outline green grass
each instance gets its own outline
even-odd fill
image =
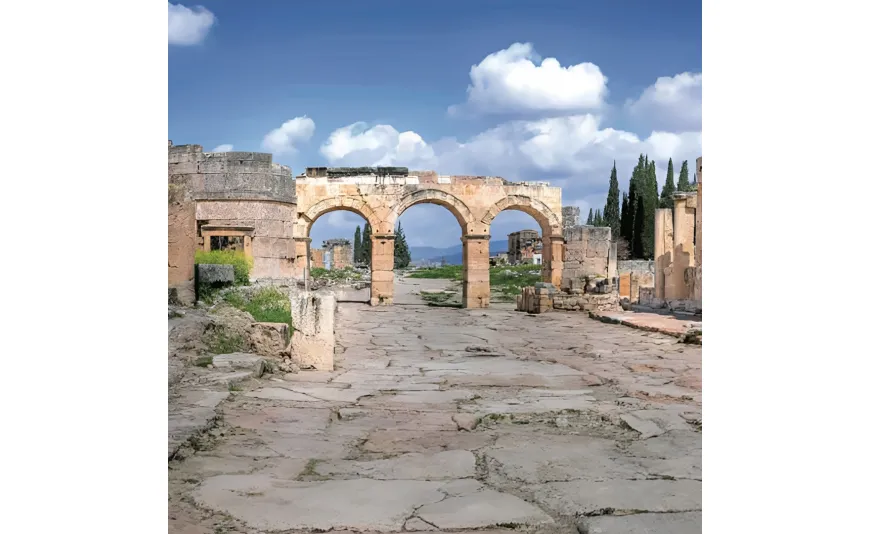
[[[273,287],[266,287],[255,290],[249,297],[244,296],[239,290],[228,291],[224,296],[224,300],[231,305],[252,315],[256,321],[261,322],[286,323],[290,328],[290,332],[292,336],[293,329],[291,309],[288,295]]]
[[[421,269],[412,272],[407,275],[408,278],[429,279],[445,279],[457,281],[462,281],[462,265],[448,265],[445,266]]]
[[[209,264],[234,265],[235,285],[247,285],[249,282],[249,277],[250,271],[253,266],[253,261],[245,256],[243,252],[228,250],[217,250],[209,251],[197,250],[195,254],[195,264]]]
[[[517,265],[513,266],[502,266],[490,267],[490,288],[505,297],[512,297],[520,294],[523,287],[529,287],[542,280],[540,274],[542,267],[539,265]],[[421,269],[408,274],[408,278],[433,279],[444,279],[456,281],[462,281],[462,265],[451,265],[440,267]],[[426,296],[421,295],[426,301]]]
[[[241,351],[245,345],[243,336],[226,331],[222,328],[214,330],[214,333],[204,340],[209,351],[214,354],[228,354]]]
[[[311,269],[311,278],[315,280],[345,280],[349,279],[354,280],[361,280],[362,274],[349,267],[333,270],[317,267]]]

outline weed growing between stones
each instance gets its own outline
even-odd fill
[[[200,357],[195,360],[194,365],[200,367],[206,367],[213,364],[213,357],[209,355],[210,356],[206,356]]]
[[[328,269],[316,267],[311,269],[311,278],[316,281],[326,280],[335,281],[340,281],[351,280],[356,281],[362,279],[362,274],[356,270],[350,267],[346,267],[341,269]]]
[[[244,344],[243,336],[229,332],[222,328],[217,327],[208,335],[204,341],[209,352],[216,354],[227,354],[242,351]]]

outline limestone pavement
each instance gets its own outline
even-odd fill
[[[466,310],[416,306],[375,307],[342,302],[337,316],[337,370],[249,378],[218,407],[220,421],[187,459],[170,462],[170,532],[190,534],[212,532],[237,533],[334,531],[381,532],[437,531],[632,532],[692,533],[701,531],[701,414],[700,347],[678,343],[673,337],[595,321],[580,314],[554,313],[532,316],[506,309]]]

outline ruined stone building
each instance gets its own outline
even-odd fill
[[[325,268],[324,255],[324,250],[322,249],[313,248],[310,250],[311,256],[311,268]]]
[[[542,239],[537,231],[528,229],[512,233],[508,235],[508,262],[512,265],[527,264],[534,263],[535,254],[541,254],[543,247],[543,243]]]
[[[655,307],[666,307],[698,312],[701,308],[701,232],[702,160],[699,156],[696,161],[697,192],[675,192],[673,209],[656,209],[654,252],[655,269],[654,288],[641,288],[640,297],[640,304]]]
[[[341,238],[336,238],[323,241],[324,258],[323,260],[326,268],[335,270],[347,268],[353,266],[353,248],[349,240]]]

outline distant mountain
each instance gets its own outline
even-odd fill
[[[442,248],[423,246],[410,246],[412,264],[417,264],[424,259],[434,263],[441,263],[442,256],[448,265],[462,265],[462,245],[460,244],[450,247]],[[490,241],[490,255],[494,255],[508,250],[508,240]]]

